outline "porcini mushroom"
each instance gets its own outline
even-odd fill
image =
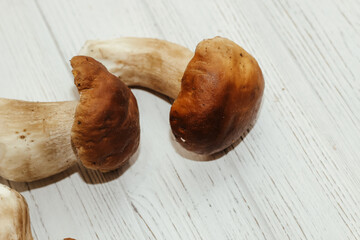
[[[140,129],[139,124],[139,114],[136,100],[129,88],[121,81],[113,75],[100,63],[90,57],[76,56],[71,61],[76,86],[80,94],[80,101],[64,102],[30,102],[6,99],[0,99],[0,176],[10,180],[29,182],[50,176],[65,170],[79,160],[88,168],[106,172],[121,167],[131,156],[136,150],[139,144]]]
[[[186,48],[164,40],[140,38],[121,38],[112,40],[96,41],[87,41],[80,51],[80,54],[93,57],[104,64],[114,75],[122,78],[127,85],[145,87],[159,92],[175,99],[170,112],[170,122],[173,133],[179,143],[188,150],[201,154],[213,154],[226,148],[236,141],[250,128],[258,113],[264,89],[264,82],[261,70],[256,60],[242,48],[230,40],[218,37],[200,42],[196,47],[195,54]]]
[[[31,231],[30,222],[30,218],[28,208],[26,201],[22,195],[16,191],[0,183],[0,240],[31,240],[33,239]]]

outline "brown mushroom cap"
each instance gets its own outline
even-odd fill
[[[140,131],[139,122],[139,114],[136,99],[128,87],[118,78],[107,71],[107,70],[102,64],[90,57],[80,56],[72,57],[71,63],[76,86],[80,94],[80,102],[76,109],[74,123],[72,127],[71,138],[75,153],[84,165],[88,168],[103,171],[110,171],[120,167],[134,154],[139,144]]]
[[[243,49],[232,41],[219,37],[200,42],[197,47],[194,56],[188,65],[183,76],[181,86],[181,90],[170,111],[170,122],[173,133],[180,144],[188,150],[201,154],[212,154],[223,150],[239,139],[251,125],[255,119],[260,106],[264,88],[264,82],[261,70],[255,59]]]

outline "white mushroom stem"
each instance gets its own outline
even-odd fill
[[[8,187],[4,185],[0,184],[0,240],[32,240],[33,238],[31,233],[29,212],[28,211],[28,206],[25,200],[22,195]]]
[[[77,102],[59,102],[49,103],[29,102],[5,99],[0,99],[0,176],[13,181],[29,182],[47,177],[65,170],[77,161],[71,145],[71,129],[74,119],[74,115]],[[87,41],[81,50],[80,54],[92,57],[104,64],[110,72],[119,77],[129,86],[139,86],[149,88],[175,99],[180,91],[182,77],[187,65],[195,53],[184,47],[164,40],[141,38],[122,38],[113,40],[99,41]]]
[[[188,49],[180,45],[163,40],[146,38],[120,38],[111,40],[90,40],[86,42],[78,54],[92,57],[103,64],[112,74],[119,77],[129,86],[139,86],[151,89],[175,99],[180,91],[182,77],[186,68],[194,53]]]
[[[0,176],[13,181],[21,181],[28,182],[47,177],[60,172],[68,168],[77,161],[72,149],[70,133],[74,118],[75,108],[78,102],[58,102],[50,103],[30,102],[6,99],[0,99]]]

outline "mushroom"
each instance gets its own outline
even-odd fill
[[[87,41],[81,49],[80,54],[93,57],[104,64],[110,72],[119,77],[128,85],[146,87],[166,95],[175,100],[170,110],[170,122],[173,134],[178,142],[186,149],[201,154],[212,154],[220,151],[228,147],[239,139],[251,126],[255,120],[260,106],[264,88],[264,82],[261,70],[255,59],[242,48],[230,40],[220,37],[201,41],[196,47],[195,54],[186,48],[164,40],[140,38],[122,38],[111,40],[99,40]]]
[[[0,183],[0,240],[31,240],[33,239],[30,226],[30,220],[28,208],[26,201],[23,196],[16,191]]]
[[[71,61],[76,86],[80,94],[80,101],[64,102],[33,102],[5,99],[0,99],[0,176],[13,181],[29,182],[50,176],[60,172],[68,168],[79,160],[88,168],[105,172],[120,168],[138,148],[140,132],[139,123],[139,114],[136,99],[128,87],[116,77],[107,71],[103,65],[90,57],[76,56]]]

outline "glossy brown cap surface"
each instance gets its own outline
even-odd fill
[[[232,41],[217,36],[216,38],[205,40],[199,43],[196,49],[194,56],[187,66],[182,80],[180,93],[171,108],[170,115],[170,122],[173,133],[180,144],[188,150],[201,154],[212,154],[223,150],[239,139],[251,126],[255,119],[259,109],[264,89],[264,82],[261,70],[255,59],[243,49]]]
[[[110,171],[120,167],[135,153],[139,144],[140,133],[138,108],[136,100],[129,88],[118,78],[107,71],[107,70],[102,64],[90,57],[80,56],[75,56],[71,61],[72,71],[75,78],[75,84],[80,94],[80,102],[77,106],[73,125],[71,135],[72,142],[75,152],[85,167],[103,171]]]

